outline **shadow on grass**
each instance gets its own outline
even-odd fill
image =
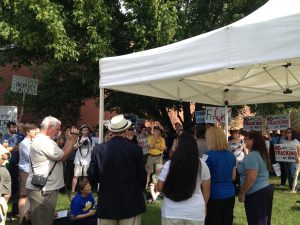
[[[157,204],[147,204],[147,212],[142,215],[142,219],[141,224],[144,225],[160,225],[161,223],[161,211],[160,207],[162,202],[160,201],[162,200],[159,200],[155,203]]]
[[[293,205],[290,209],[293,211],[300,211],[300,203],[295,203],[295,205]]]

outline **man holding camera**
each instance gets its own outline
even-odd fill
[[[61,122],[57,119],[51,116],[47,116],[41,123],[41,131],[33,140],[31,145],[29,159],[30,163],[29,176],[26,183],[28,197],[31,207],[31,219],[32,225],[53,225],[54,213],[58,195],[58,190],[64,186],[63,167],[62,161],[65,161],[73,150],[79,133],[77,129],[73,128],[70,133],[69,138],[63,149],[59,148],[55,141],[51,140],[56,136],[57,136],[60,130]]]
[[[74,147],[77,149],[74,161],[75,166],[74,167],[74,175],[72,181],[72,196],[76,195],[75,194],[75,189],[77,184],[78,178],[79,177],[86,177],[87,175],[87,170],[89,166],[91,158],[91,153],[94,146],[95,145],[90,136],[90,128],[86,125],[82,125],[80,129],[80,135],[78,138],[77,142]]]

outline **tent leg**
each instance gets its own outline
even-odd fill
[[[228,140],[228,119],[229,121],[228,116],[228,106],[229,105],[225,104],[225,124],[224,131],[226,136],[226,140]]]
[[[103,130],[104,113],[104,88],[100,88],[99,101],[99,143],[103,143],[103,135],[104,137]]]

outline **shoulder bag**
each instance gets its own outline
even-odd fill
[[[52,173],[53,170],[56,165],[57,161],[55,161],[55,162],[47,177],[45,177],[40,175],[36,175],[35,176],[34,171],[31,159],[30,160],[33,175],[32,177],[31,184],[42,189],[46,184],[48,178]]]

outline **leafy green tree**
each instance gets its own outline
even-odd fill
[[[0,0],[0,47],[6,47],[0,54],[0,64],[10,63],[31,66],[35,78],[39,79],[39,96],[28,96],[25,109],[35,113],[36,117],[50,113],[64,119],[70,123],[76,122],[79,117],[79,108],[86,98],[96,98],[98,94],[98,59],[107,56],[120,55],[157,47],[178,41],[221,27],[237,20],[252,12],[267,1],[265,0],[233,0],[229,1],[211,0],[70,0],[61,1],[51,0],[29,1],[25,0]],[[179,102],[121,93],[107,90],[106,108],[111,109],[117,109],[126,113],[132,112],[137,114],[141,117],[156,119],[167,127],[173,127],[167,114],[168,110],[173,109],[184,112],[184,126],[187,130],[193,123],[193,116],[190,111],[190,102]],[[16,94],[10,92],[6,98],[12,102],[20,101]],[[202,108],[197,103],[196,108]]]
[[[58,116],[64,120],[73,122],[79,119],[79,108],[83,104],[84,99],[94,97],[98,94],[98,81],[99,77],[98,64],[98,60],[105,56],[115,54],[112,45],[111,47],[113,17],[111,15],[114,7],[120,7],[116,1],[90,0],[79,0],[51,1],[47,0],[35,1],[16,0],[12,1],[8,0],[3,0],[0,6],[0,46],[5,48],[0,54],[0,60],[1,64],[12,63],[19,65],[25,65],[31,67],[33,72],[33,76],[39,80],[38,96],[30,96],[26,97],[25,110],[35,113],[35,117],[51,114]],[[14,93],[8,93],[7,98],[7,102],[20,102]]]
[[[151,0],[132,0],[125,2],[128,29],[132,35],[133,45],[133,50],[136,51],[157,47],[178,41],[216,29],[236,21],[249,14],[265,3],[267,0],[233,0],[229,1],[197,0],[175,0],[171,1]],[[137,112],[136,107],[139,103],[138,115],[144,117],[152,118],[159,121],[168,128],[172,128],[169,117],[162,117],[162,115],[170,109],[174,109],[179,111],[183,111],[183,118],[178,117],[182,121],[185,130],[191,130],[192,125],[195,123],[193,116],[190,110],[190,102],[179,102],[159,99],[149,100],[142,96],[135,97],[135,102],[131,104],[127,103],[133,101],[132,95],[121,93],[108,91],[107,94],[112,96],[106,100],[108,108],[112,108],[116,107],[123,112]],[[147,111],[149,108],[154,109],[158,109],[159,114]],[[202,109],[202,104],[196,104],[196,110]],[[114,99],[123,99],[123,101],[114,101]],[[161,105],[158,108],[157,104]]]

